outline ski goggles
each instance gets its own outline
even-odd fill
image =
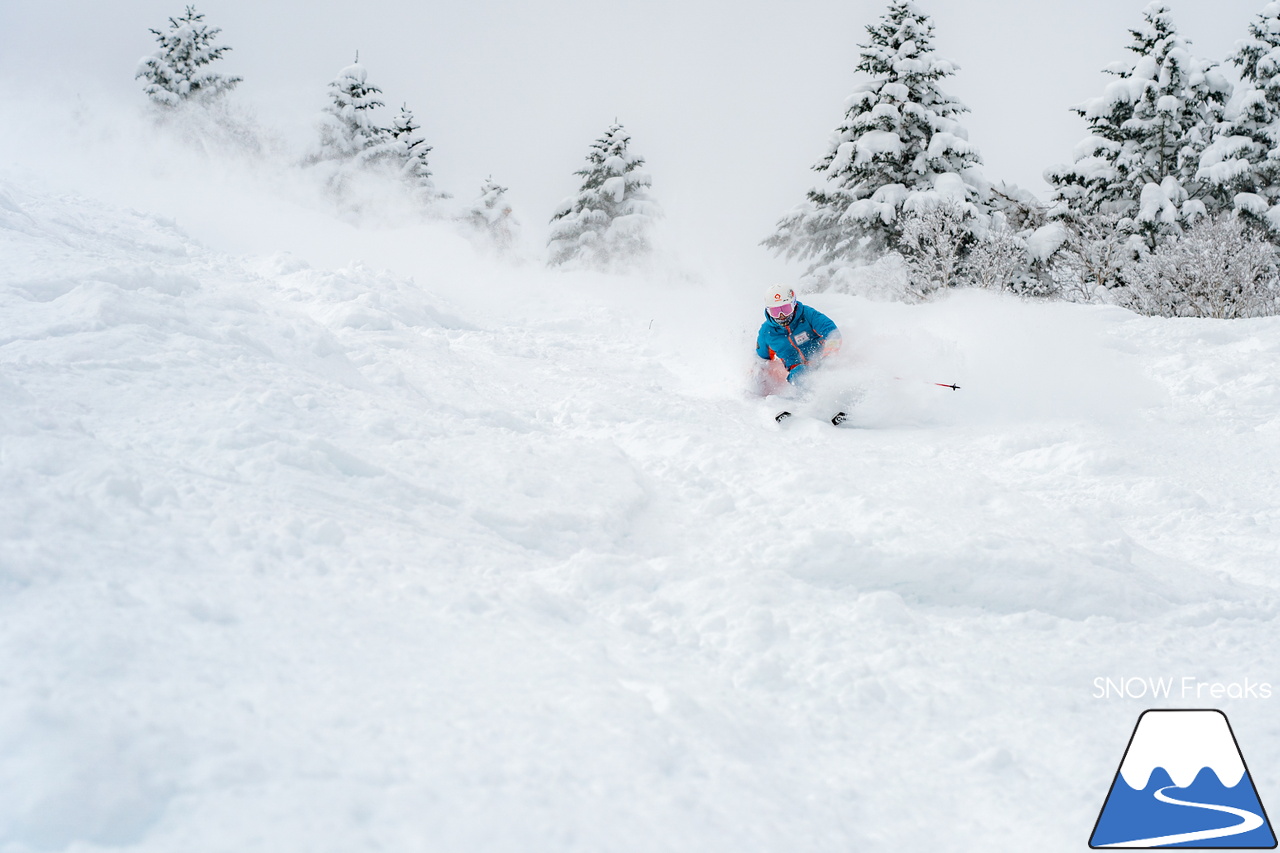
[[[775,306],[769,306],[765,309],[769,315],[774,318],[779,318],[789,316],[794,312],[795,305],[792,301],[784,304]]]

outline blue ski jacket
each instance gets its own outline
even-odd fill
[[[784,325],[776,321],[765,312],[765,321],[760,328],[757,340],[757,355],[763,359],[779,358],[787,369],[789,382],[793,382],[804,374],[810,366],[821,360],[824,344],[838,344],[841,339],[840,332],[832,320],[817,310],[798,301],[790,325]]]

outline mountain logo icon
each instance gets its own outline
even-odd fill
[[[1226,715],[1217,710],[1146,710],[1139,718],[1090,838],[1090,849],[1218,848],[1223,849],[1275,849],[1277,841]]]

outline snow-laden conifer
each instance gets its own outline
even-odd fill
[[[551,220],[548,264],[554,266],[573,263],[596,268],[610,269],[624,267],[651,253],[651,227],[661,212],[650,196],[651,176],[643,168],[645,160],[630,149],[630,137],[620,124],[615,123],[589,148],[586,167],[574,173],[583,179],[578,193],[564,201]]]
[[[867,27],[869,43],[862,45],[857,71],[869,78],[850,97],[845,118],[833,134],[827,153],[813,168],[820,176],[820,183],[808,192],[807,199],[779,220],[776,232],[763,243],[779,254],[811,261],[810,273],[818,276],[817,286],[837,268],[870,261],[901,244],[904,212],[921,211],[945,205],[972,226],[983,219],[983,182],[978,174],[981,158],[958,119],[969,110],[960,101],[942,91],[939,83],[956,72],[957,65],[934,54],[932,20],[910,2],[893,2],[879,23]]]
[[[403,105],[385,135],[386,156],[395,163],[400,176],[409,187],[416,198],[426,205],[446,196],[435,188],[428,160],[432,148],[418,132],[420,128],[407,105]]]
[[[356,62],[342,69],[328,86],[329,102],[323,110],[319,159],[344,161],[377,159],[385,153],[385,149],[379,150],[389,139],[389,133],[376,123],[374,110],[385,105],[377,96],[382,93],[380,89],[368,83],[366,69],[357,58]]]
[[[195,6],[187,6],[182,17],[169,19],[169,28],[165,31],[150,29],[160,46],[156,52],[140,61],[135,77],[145,80],[144,91],[156,105],[174,107],[191,100],[212,100],[230,91],[242,81],[241,77],[221,75],[209,67],[231,48],[225,45],[213,46],[221,29],[204,24],[204,14],[196,12]]]
[[[1198,177],[1212,184],[1235,210],[1265,227],[1275,239],[1280,239],[1280,3],[1270,2],[1249,27],[1250,38],[1238,42],[1236,51],[1227,59],[1239,69],[1241,82],[1210,145],[1201,157]]]
[[[1077,147],[1073,165],[1056,167],[1046,172],[1062,212],[1078,217],[1110,212],[1120,216],[1122,227],[1143,235],[1152,247],[1160,234],[1177,234],[1187,225],[1220,207],[1220,200],[1209,184],[1197,178],[1201,157],[1224,110],[1232,86],[1215,63],[1192,55],[1189,42],[1178,33],[1166,5],[1158,0],[1145,7],[1143,24],[1130,31],[1133,39],[1128,49],[1137,56],[1132,61],[1115,63],[1105,70],[1118,78],[1106,86],[1104,93],[1074,109],[1088,121],[1091,135]]]
[[[479,195],[467,209],[466,220],[492,247],[502,254],[509,253],[514,249],[519,231],[519,224],[513,213],[511,204],[507,197],[508,188],[498,183],[490,175],[482,184]]]

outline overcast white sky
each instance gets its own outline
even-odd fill
[[[233,48],[223,67],[247,78],[236,94],[301,140],[310,130],[311,114],[323,104],[325,85],[357,50],[389,104],[409,103],[435,149],[433,165],[441,188],[469,198],[489,172],[511,188],[517,211],[529,228],[540,230],[560,200],[577,188],[573,177],[589,144],[616,117],[629,128],[636,150],[649,159],[656,194],[673,228],[722,253],[765,262],[755,244],[809,185],[808,167],[820,156],[857,80],[853,68],[865,31],[888,7],[883,0],[794,0],[772,3],[719,0],[649,0],[643,3],[582,0],[436,2],[305,0],[204,0],[197,4]],[[935,20],[937,52],[962,66],[945,87],[973,110],[966,124],[992,179],[1012,181],[1044,195],[1043,168],[1066,160],[1086,129],[1068,107],[1101,91],[1104,65],[1127,56],[1128,28],[1139,23],[1146,0],[955,0],[919,4]],[[154,48],[148,27],[161,28],[185,0],[70,1],[0,0],[0,75],[46,81],[67,92],[141,102],[133,76],[136,60]],[[1264,5],[1263,0],[1171,3],[1177,24],[1201,54],[1221,60]]]

